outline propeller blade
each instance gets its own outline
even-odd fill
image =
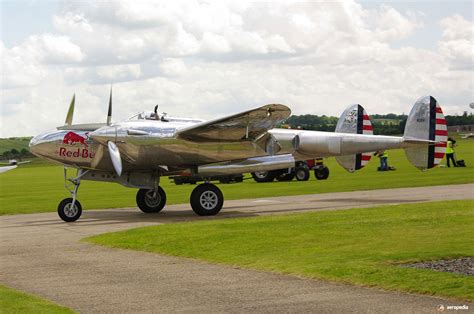
[[[119,149],[114,142],[110,141],[108,143],[109,154],[112,161],[112,163],[116,172],[118,176],[120,176],[122,172],[122,163]]]
[[[92,161],[91,162],[91,167],[93,168],[97,168],[97,167],[102,160],[104,153],[104,147],[103,145],[99,145],[99,146]]]
[[[111,124],[112,112],[112,85],[110,89],[109,103],[107,119],[107,125],[110,125]]]
[[[69,107],[66,119],[65,121],[65,125],[72,125],[73,116],[74,112],[75,100],[75,94],[74,94]]]

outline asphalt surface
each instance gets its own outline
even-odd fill
[[[0,283],[13,288],[40,296],[83,313],[108,312],[313,312],[323,313],[346,312],[383,313],[435,313],[439,304],[448,305],[467,304],[472,311],[474,304],[431,297],[378,290],[250,270],[149,253],[106,248],[78,241],[88,236],[142,226],[193,220],[214,219],[321,210],[339,210],[347,208],[406,203],[474,198],[474,184],[350,192],[247,200],[227,201],[221,213],[217,217],[207,218],[194,216],[188,204],[168,206],[161,214],[147,215],[134,208],[93,211],[85,211],[79,221],[67,224],[59,220],[56,213],[33,214],[0,217],[1,252],[0,267]]]

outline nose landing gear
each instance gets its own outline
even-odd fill
[[[64,185],[67,190],[71,193],[72,198],[66,198],[62,200],[59,204],[57,209],[59,217],[66,222],[73,222],[80,218],[82,211],[82,207],[80,203],[77,199],[77,193],[80,183],[81,177],[85,175],[89,170],[78,169],[77,176],[74,178],[67,178],[67,169],[68,168],[64,167]],[[67,183],[69,181],[75,186],[72,190]]]
[[[81,216],[82,212],[82,207],[79,201],[75,200],[72,198],[66,198],[61,201],[58,206],[58,214],[63,221],[68,222],[73,222],[77,220]]]

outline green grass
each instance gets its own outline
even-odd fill
[[[14,137],[12,138],[0,138],[0,154],[1,154],[5,151],[9,151],[12,149],[16,149],[20,152],[22,148],[28,149],[29,145],[29,140],[30,142],[31,137]]]
[[[58,305],[52,302],[42,299],[38,297],[17,291],[0,285],[0,312],[5,314],[10,313],[74,313],[73,311],[67,308]]]
[[[259,184],[251,180],[247,180],[240,184],[219,185],[227,200],[235,199],[307,194],[389,188],[469,183],[474,182],[474,139],[458,141],[457,157],[465,160],[468,168],[436,168],[425,172],[421,172],[409,164],[402,150],[395,150],[390,152],[389,163],[397,168],[397,171],[383,172],[376,171],[379,161],[375,158],[365,168],[355,173],[351,174],[340,167],[333,158],[326,159],[325,163],[329,166],[331,174],[328,180],[317,181],[312,174],[309,182],[279,182]],[[63,168],[36,160],[29,164],[22,165],[17,169],[0,174],[0,215],[56,211],[58,202],[65,197],[69,197],[69,193],[63,188]],[[84,209],[92,209],[126,207],[136,207],[135,200],[136,189],[126,188],[114,183],[106,183],[87,181],[82,181],[78,197]],[[188,203],[190,193],[195,186],[186,185],[182,186],[176,186],[169,182],[168,178],[162,178],[161,185],[167,191],[167,204]]]
[[[112,247],[139,250],[233,265],[248,268],[329,280],[359,285],[471,300],[474,300],[474,277],[470,276],[419,269],[401,267],[396,264],[403,263],[474,255],[474,200],[464,201],[438,202],[336,211],[315,212],[300,214],[181,223],[141,228],[91,237],[85,241]]]

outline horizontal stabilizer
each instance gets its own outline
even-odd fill
[[[237,141],[245,139],[255,139],[286,119],[290,116],[291,110],[286,106],[278,104],[270,104],[259,108],[232,115],[226,117],[197,124],[190,127],[179,130],[177,134],[179,138],[195,141]]]
[[[425,144],[427,145],[434,144],[438,143],[436,141],[428,140],[421,139],[411,138],[404,137],[404,142],[410,144]]]

